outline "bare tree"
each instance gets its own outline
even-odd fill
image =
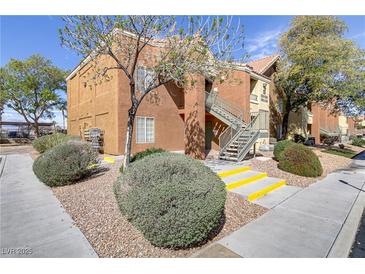
[[[128,166],[130,159],[132,135],[135,116],[139,106],[145,97],[158,87],[173,81],[182,88],[194,84],[194,75],[203,75],[212,79],[216,78],[228,73],[238,60],[235,55],[243,56],[243,26],[232,17],[203,17],[197,16],[183,17],[163,16],[73,16],[64,18],[65,26],[60,32],[60,37],[63,45],[76,51],[84,57],[86,61],[94,64],[95,78],[106,77],[109,70],[118,70],[123,72],[129,80],[131,105],[128,111],[128,119],[125,143],[125,150],[124,167]],[[142,76],[145,84],[142,92],[138,92],[136,80],[139,66],[148,67]],[[114,61],[113,65],[107,66],[102,65],[98,62],[100,56],[109,56]]]

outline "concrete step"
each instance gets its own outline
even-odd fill
[[[253,201],[259,198],[264,196],[268,193],[272,191],[281,187],[286,184],[285,180],[279,179],[277,178],[267,177],[265,178],[256,180],[251,183],[243,185],[239,187],[232,189],[232,191],[241,195],[246,199],[249,201]]]
[[[217,172],[217,175],[222,178],[239,174],[243,172],[251,170],[253,168],[250,166],[242,166],[240,167],[235,167],[231,169],[227,169],[223,171]]]
[[[255,171],[246,171],[227,177],[223,178],[223,180],[226,184],[226,189],[231,190],[241,186],[244,185],[252,183],[260,179],[266,178],[268,174],[264,173]]]
[[[273,191],[268,193],[264,196],[256,200],[254,200],[254,203],[267,208],[273,208],[277,206],[298,192],[302,190],[302,188],[294,186],[285,185]]]

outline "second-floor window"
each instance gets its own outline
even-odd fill
[[[263,87],[261,95],[261,101],[267,103],[268,101],[267,88],[267,84],[263,84]]]
[[[153,85],[154,75],[154,74],[153,70],[140,66],[138,66],[135,74],[136,90],[141,92],[144,93],[149,88]]]
[[[263,84],[263,88],[262,93],[263,95],[267,95],[267,84]]]
[[[250,101],[257,102],[258,100],[258,95],[252,93],[250,96]]]

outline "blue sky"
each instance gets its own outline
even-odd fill
[[[58,35],[58,29],[63,26],[63,22],[59,16],[0,16],[0,26],[1,30],[0,45],[0,66],[5,65],[11,58],[24,59],[35,53],[39,53],[47,58],[52,60],[55,65],[66,70],[70,70],[76,66],[80,61],[81,57],[70,50],[61,47]],[[286,31],[289,26],[292,16],[238,16],[245,29],[245,51],[250,54],[251,59],[255,59],[270,55],[277,51],[277,41],[282,32]],[[358,46],[365,49],[365,16],[340,16],[341,19],[345,21],[349,29],[345,36],[350,39],[355,40]],[[22,120],[22,118],[12,111],[7,108],[2,120]],[[55,112],[57,123],[62,124],[62,119],[59,112]]]

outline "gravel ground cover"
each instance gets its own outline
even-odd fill
[[[119,173],[118,169],[120,165],[119,161],[113,165],[108,165],[109,170],[103,173],[98,174],[93,177],[76,184],[62,187],[53,188],[53,192],[63,205],[67,212],[71,215],[77,226],[84,234],[100,257],[187,257],[214,241],[218,240],[264,214],[268,210],[264,208],[246,201],[238,195],[229,192],[227,196],[226,209],[226,220],[220,232],[212,239],[202,246],[183,250],[174,250],[154,247],[148,241],[144,239],[143,235],[128,222],[119,211],[112,188],[112,186]]]
[[[345,168],[351,163],[351,159],[327,153],[322,152],[323,148],[315,147],[313,150],[319,158],[323,168],[323,172],[322,176],[314,178],[305,177],[296,175],[280,170],[277,166],[278,162],[272,159],[274,153],[270,152],[260,152],[263,156],[271,158],[266,161],[262,161],[255,159],[251,159],[253,170],[259,170],[257,171],[267,172],[269,176],[279,178],[286,179],[288,185],[291,185],[301,187],[306,187],[315,182],[327,176],[327,174],[339,169]],[[360,152],[362,148],[358,149],[354,146],[346,145],[347,148],[352,149],[356,152]]]

